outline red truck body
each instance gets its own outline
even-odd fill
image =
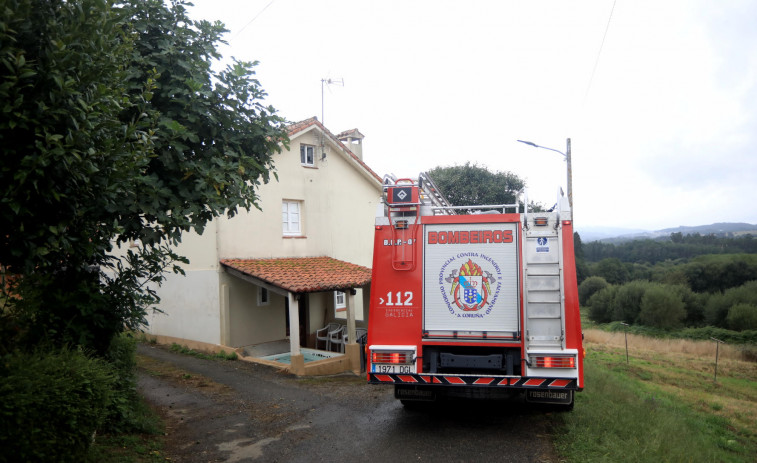
[[[572,220],[567,200],[561,197],[553,212],[521,212],[517,204],[451,208],[431,180],[422,173],[418,181],[385,179],[384,205],[376,219],[367,351],[367,378],[370,383],[395,385],[395,396],[403,401],[432,400],[442,396],[494,398],[524,393],[527,400],[573,406],[574,392],[583,389],[583,351],[573,246]]]

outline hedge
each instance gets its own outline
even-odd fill
[[[105,360],[90,358],[80,351],[69,349],[54,352],[12,353],[4,356],[0,365],[0,449],[0,462],[12,461],[17,462],[33,461],[72,462],[82,461],[92,441],[95,432],[106,418],[116,380],[112,367]]]

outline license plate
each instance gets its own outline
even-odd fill
[[[372,364],[371,369],[371,373],[392,374],[412,374],[416,372],[414,365],[407,365],[385,364]]]

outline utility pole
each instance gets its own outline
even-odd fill
[[[567,144],[566,158],[567,168],[567,186],[569,203],[571,208],[571,216],[574,217],[575,215],[573,209],[573,200],[572,177],[572,172],[571,149],[571,139],[567,138],[566,144]]]

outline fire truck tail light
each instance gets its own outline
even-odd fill
[[[371,355],[371,359],[372,363],[389,364],[409,364],[413,362],[413,352],[405,351],[407,352],[396,352],[374,351]]]
[[[531,357],[531,363],[533,367],[540,368],[576,368],[576,359],[572,356],[538,356],[534,357]]]

